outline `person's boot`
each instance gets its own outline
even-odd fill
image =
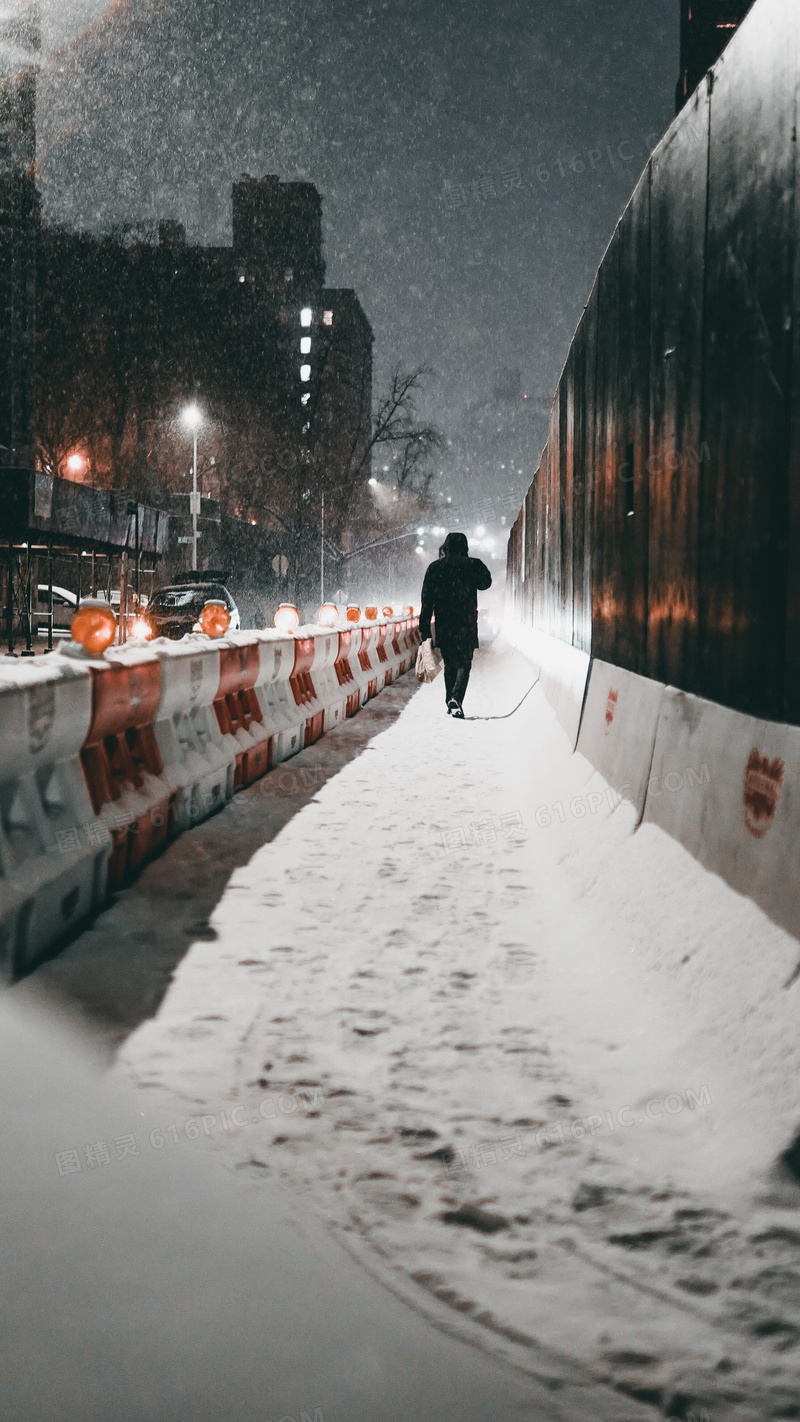
[[[455,697],[452,697],[448,702],[448,714],[457,719],[464,719],[464,713],[461,704]]]

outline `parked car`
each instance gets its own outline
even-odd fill
[[[193,630],[205,603],[210,600],[225,601],[230,614],[230,631],[239,631],[241,626],[239,610],[228,589],[222,583],[208,582],[197,582],[169,585],[156,591],[137,620],[146,624],[152,636],[163,636],[176,640]]]
[[[75,593],[65,588],[53,585],[53,638],[68,637],[72,618],[77,608],[77,597]],[[37,598],[34,610],[39,638],[48,636],[49,597],[48,584],[39,583],[37,587]]]

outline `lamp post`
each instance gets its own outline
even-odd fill
[[[192,491],[190,497],[190,510],[192,517],[192,571],[197,571],[197,521],[200,508],[200,497],[197,485],[197,432],[202,420],[202,413],[196,402],[193,402],[182,411],[182,421],[193,433]]]

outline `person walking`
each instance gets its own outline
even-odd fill
[[[492,584],[491,572],[482,561],[470,556],[467,537],[463,533],[451,532],[446,537],[439,559],[428,566],[423,583],[419,624],[420,637],[423,642],[432,637],[432,619],[435,624],[435,643],[443,655],[447,712],[457,719],[464,719],[463,702],[469,679],[474,651],[478,646],[478,625],[477,592],[487,590]]]

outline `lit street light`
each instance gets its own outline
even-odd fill
[[[181,418],[183,423],[193,432],[192,490],[190,497],[190,510],[192,517],[192,572],[197,570],[197,521],[200,510],[200,496],[197,486],[197,431],[203,420],[202,412],[195,401],[183,409]]]

